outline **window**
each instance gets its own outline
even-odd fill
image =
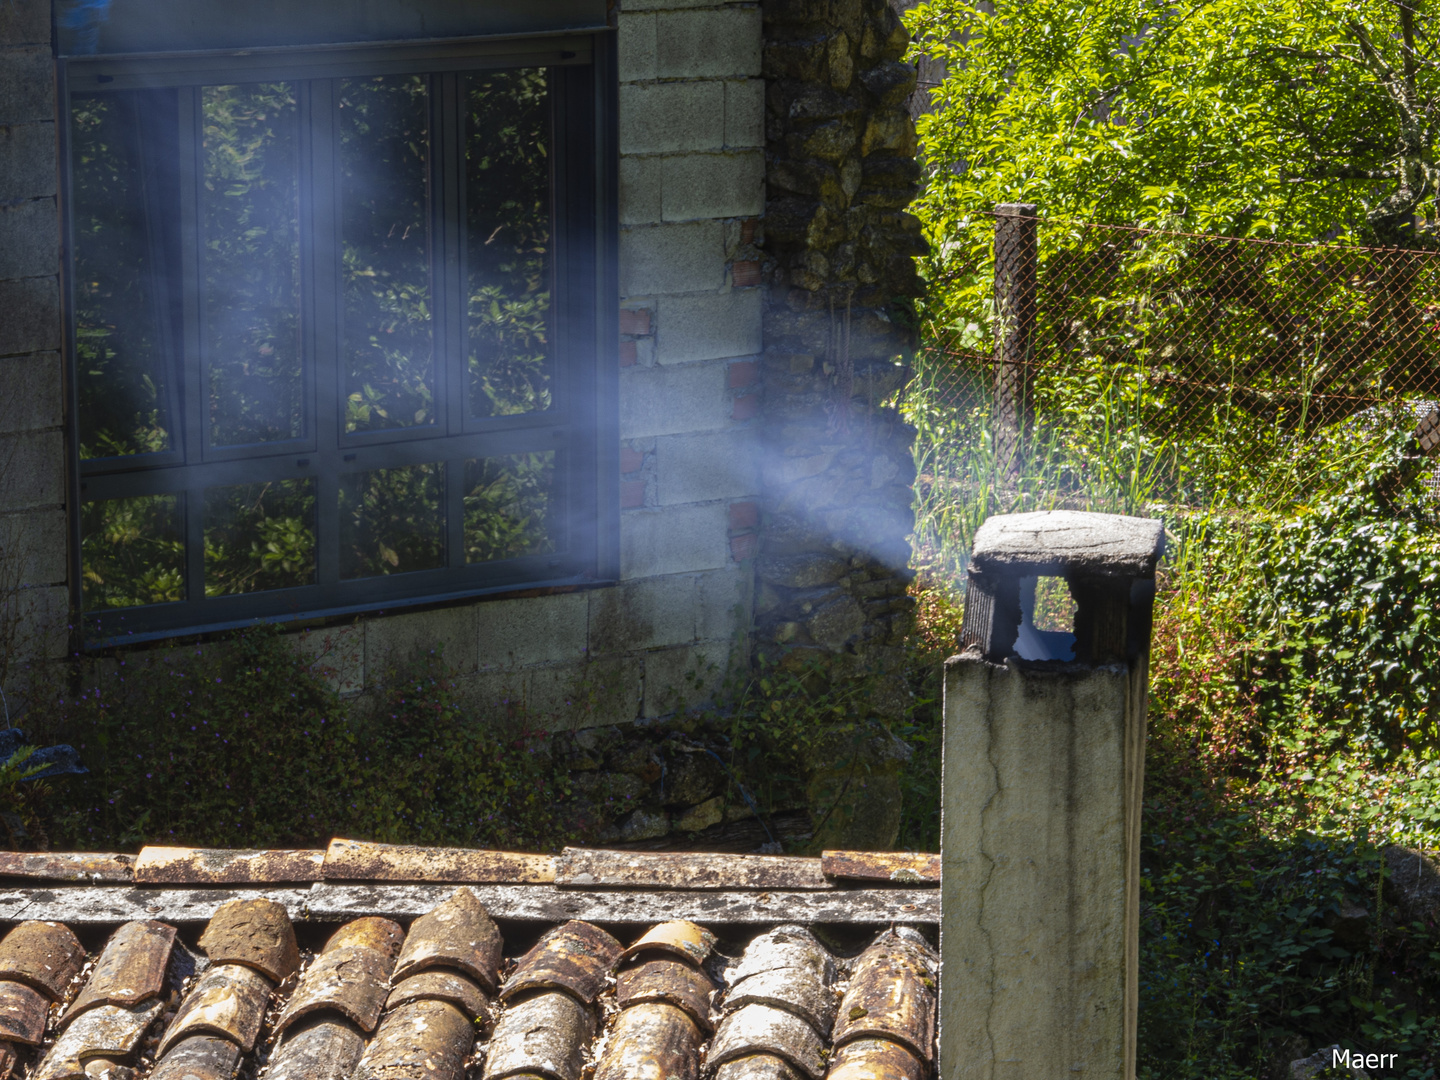
[[[69,120],[66,133],[69,315],[78,598],[91,644],[236,624],[250,619],[334,613],[511,589],[603,580],[615,574],[614,209],[610,35],[570,35],[165,55],[72,57],[61,63]]]

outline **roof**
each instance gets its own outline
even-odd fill
[[[335,842],[324,853],[144,851],[139,856],[3,854],[0,870],[38,875],[83,872],[128,880],[59,885],[24,884],[0,894],[10,917],[29,915],[0,939],[0,1079],[21,1064],[34,1079],[229,1080],[236,1071],[273,1080],[520,1080],[642,1080],[925,1080],[934,1058],[938,962],[927,936],[907,923],[933,924],[938,898],[936,857],[836,852],[817,858],[675,855],[567,849],[559,858]],[[658,896],[672,909],[688,903],[698,917],[651,920]],[[308,867],[314,882],[255,882],[261,871],[292,878]],[[251,875],[243,884],[193,880],[240,872]],[[457,885],[447,875],[513,879]],[[598,913],[594,919],[569,917],[557,904]],[[852,923],[846,935],[826,933],[824,922]],[[328,877],[365,872],[369,881]],[[388,914],[361,910],[389,902]]]

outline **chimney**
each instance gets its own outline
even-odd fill
[[[1140,826],[1147,695],[1147,659],[1156,562],[1163,551],[1164,533],[1160,521],[1092,513],[1053,511],[990,518],[977,532],[972,557],[960,654],[946,663],[944,695],[940,1074],[946,1080],[1001,1076],[1132,1080],[1135,1074]],[[1063,577],[1076,604],[1073,634],[1043,630],[1032,624],[1037,579]]]

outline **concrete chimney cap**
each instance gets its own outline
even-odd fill
[[[1059,510],[989,517],[976,532],[971,564],[978,572],[1030,575],[1062,575],[1074,572],[1090,577],[1153,578],[1158,559],[1164,552],[1164,526],[1160,520],[1088,512]]]

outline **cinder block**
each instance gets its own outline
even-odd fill
[[[569,731],[633,721],[640,715],[645,670],[638,656],[623,656],[595,662],[542,667],[530,670],[525,713],[528,725],[552,731]]]
[[[62,422],[61,358],[57,351],[0,359],[0,411],[0,434],[59,427]]]
[[[760,76],[762,39],[761,14],[758,6],[669,12],[658,15],[656,71],[659,78]]]
[[[359,624],[309,630],[287,636],[287,640],[295,651],[309,660],[311,670],[323,677],[332,690],[343,695],[358,694],[364,689],[366,673],[365,660],[366,624]]]
[[[715,700],[721,694],[733,659],[729,642],[709,642],[702,644],[654,651],[644,654],[645,674],[645,690],[642,711],[645,717],[659,717]]]
[[[738,153],[681,155],[662,159],[663,194],[662,213],[664,221],[682,221],[700,218],[738,217],[762,214],[764,207],[764,156],[760,151]]]
[[[698,575],[697,637],[702,640],[731,640],[738,631],[748,631],[753,617],[754,591],[754,571],[734,564],[729,564],[724,568]]]
[[[662,158],[625,156],[619,160],[619,220],[622,225],[651,224],[660,222],[662,214]]]
[[[726,81],[725,86],[725,144],[731,148],[764,147],[764,81],[760,79]]]
[[[622,296],[631,297],[665,292],[712,291],[720,289],[725,280],[723,223],[716,221],[702,221],[622,229],[620,240],[620,287]]]
[[[38,45],[32,45],[0,50],[0,124],[10,124],[40,120],[55,120],[54,84],[54,62],[49,49]]]
[[[48,509],[34,512],[0,516],[0,593],[16,585],[24,587],[63,585],[67,577],[66,554],[67,550],[66,517],[63,510]]]
[[[730,403],[725,387],[726,372],[724,363],[707,363],[673,367],[635,367],[623,369],[620,374],[620,437],[628,439],[693,431],[714,430],[728,426]]]
[[[41,197],[54,197],[57,189],[57,160],[54,121],[0,125],[0,202]]]
[[[618,56],[619,78],[622,83],[656,79],[656,16],[652,14],[637,14],[626,11],[619,14],[618,35]]]
[[[635,512],[621,517],[621,580],[716,569],[727,565],[729,555],[724,504],[676,507]]]
[[[480,670],[521,667],[536,664],[583,660],[586,654],[588,598],[583,592],[480,603],[476,607],[478,638],[478,662]]]
[[[31,278],[13,281],[0,281],[0,342],[0,355],[37,352],[59,348],[60,324],[58,280],[57,276]]]
[[[0,203],[0,280],[57,275],[59,268],[59,239],[55,200],[51,197],[12,203]]]
[[[673,435],[657,439],[656,455],[658,503],[663,506],[752,495],[758,491],[754,433],[747,429],[733,429],[714,433]]]
[[[717,81],[697,81],[653,84],[635,83],[622,85],[619,89],[619,140],[621,154],[652,153],[720,149],[724,146],[725,128],[724,83]]]
[[[11,672],[30,661],[61,659],[68,653],[70,619],[68,590],[62,585],[22,589],[7,600],[18,621],[14,629],[13,649],[7,658]]]
[[[589,636],[591,655],[615,653],[692,643],[696,635],[696,578],[688,574],[640,579],[591,594]]]
[[[760,353],[762,346],[760,290],[729,290],[722,293],[688,296],[661,296],[657,302],[657,357],[661,365],[715,358],[747,356]]]
[[[0,6],[0,45],[49,45],[51,36],[51,0],[5,0]]]
[[[63,505],[64,500],[64,440],[60,431],[44,431],[0,437],[0,513]]]
[[[624,0],[623,6],[626,11],[669,10],[699,8],[718,9],[730,3],[747,3],[753,0]]]
[[[446,666],[461,674],[473,674],[478,668],[477,605],[463,605],[369,619],[365,624],[365,665],[368,677],[372,683],[383,680],[387,666],[403,666],[419,652],[435,652],[442,656]]]

